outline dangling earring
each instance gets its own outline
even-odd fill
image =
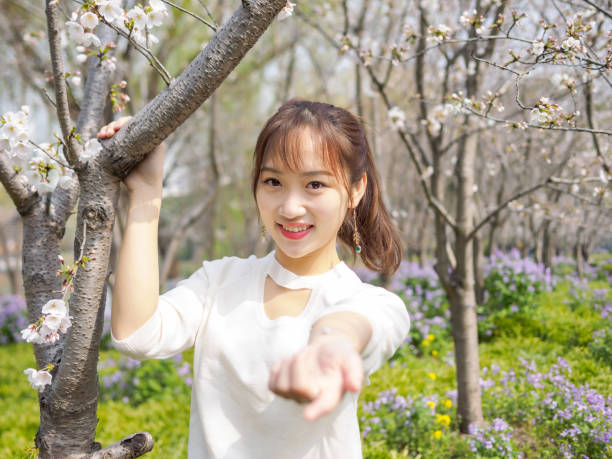
[[[266,229],[264,225],[262,225],[261,229],[260,234],[262,241],[264,241],[266,240],[266,236],[267,234]]]
[[[356,253],[360,253],[362,249],[361,245],[360,236],[357,227],[356,212],[356,208],[353,208],[352,216],[353,218],[353,240],[355,247]]]

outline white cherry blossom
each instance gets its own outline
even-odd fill
[[[529,52],[533,55],[539,56],[540,55],[544,52],[545,47],[545,43],[540,40],[535,40],[537,41],[534,41],[529,49]]]
[[[113,56],[109,57],[105,56],[105,58],[101,60],[101,65],[104,70],[109,72],[111,73],[115,71],[116,69],[116,58]]]
[[[94,13],[90,12],[86,12],[81,16],[79,21],[82,26],[86,29],[94,29],[97,25],[99,22],[98,18]]]
[[[29,325],[26,329],[21,330],[21,335],[23,340],[27,342],[37,344],[41,344],[45,342],[43,338],[38,331],[37,324],[34,323]]]
[[[149,3],[151,10],[147,14],[147,26],[149,27],[158,26],[162,25],[164,19],[168,14],[165,4],[160,0],[150,0]]]
[[[83,45],[88,47],[90,46],[99,47],[101,46],[101,42],[99,38],[94,33],[88,32],[89,33],[84,33],[81,42]]]
[[[80,44],[83,42],[85,33],[82,25],[73,21],[69,21],[65,23],[70,39]]]
[[[61,320],[58,331],[65,334],[70,326],[71,326],[71,321],[72,317],[68,315],[62,317]]]
[[[101,0],[97,2],[97,4],[99,13],[103,16],[105,20],[109,22],[113,22],[122,17],[123,13],[123,9],[121,8],[121,4],[120,0]]]
[[[561,47],[564,51],[577,53],[582,51],[583,49],[582,45],[579,40],[573,37],[568,37],[567,39],[562,42]]]
[[[60,299],[54,299],[49,301],[43,306],[42,311],[43,314],[48,314],[61,316],[65,316],[67,313],[67,309],[64,301]]]
[[[405,123],[406,115],[399,107],[395,106],[389,110],[388,115],[390,119],[393,128],[397,130],[405,128]]]
[[[281,21],[288,18],[289,17],[293,14],[293,10],[296,4],[289,1],[287,1],[285,7],[279,12],[277,17],[279,21]]]
[[[94,157],[101,151],[102,147],[98,140],[94,138],[87,141],[81,154],[81,159],[86,160]]]
[[[129,20],[133,20],[135,30],[136,29],[141,30],[145,28],[147,23],[147,16],[143,9],[139,6],[135,6],[127,12],[126,16]]]
[[[51,374],[46,370],[42,370],[38,371],[32,368],[27,368],[29,369],[24,370],[24,374],[28,375],[28,380],[33,388],[42,391],[46,385],[51,384],[52,380]]]

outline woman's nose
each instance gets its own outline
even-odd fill
[[[303,216],[306,212],[303,202],[301,198],[298,193],[287,193],[284,198],[280,204],[279,210],[279,214],[283,217],[288,219],[292,219],[297,218]]]

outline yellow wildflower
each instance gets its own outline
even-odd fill
[[[443,425],[445,427],[449,427],[451,421],[449,416],[445,414],[437,414],[436,417],[436,423]]]
[[[433,334],[428,334],[426,339],[429,341],[433,341],[435,337],[434,336]]]
[[[434,409],[436,405],[434,401],[427,401],[426,404],[428,406],[433,410]]]
[[[429,346],[430,342],[426,340],[423,340],[422,342],[422,346],[426,347]]]
[[[444,407],[447,408],[447,409],[452,407],[452,401],[449,399],[448,399],[444,401]]]
[[[431,353],[434,357],[437,356],[438,356],[438,351],[436,350],[432,350]]]
[[[437,430],[433,433],[433,437],[436,439],[440,439],[442,436],[442,432],[441,430]]]
[[[436,374],[432,372],[428,372],[430,373],[427,373],[427,376],[433,380],[436,380]]]

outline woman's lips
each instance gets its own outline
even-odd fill
[[[278,224],[280,231],[282,235],[289,239],[296,240],[300,239],[304,237],[313,229],[313,225],[286,225]],[[292,228],[293,231],[290,231],[284,228]],[[300,228],[305,228],[301,230]],[[299,229],[297,232],[296,229]]]

